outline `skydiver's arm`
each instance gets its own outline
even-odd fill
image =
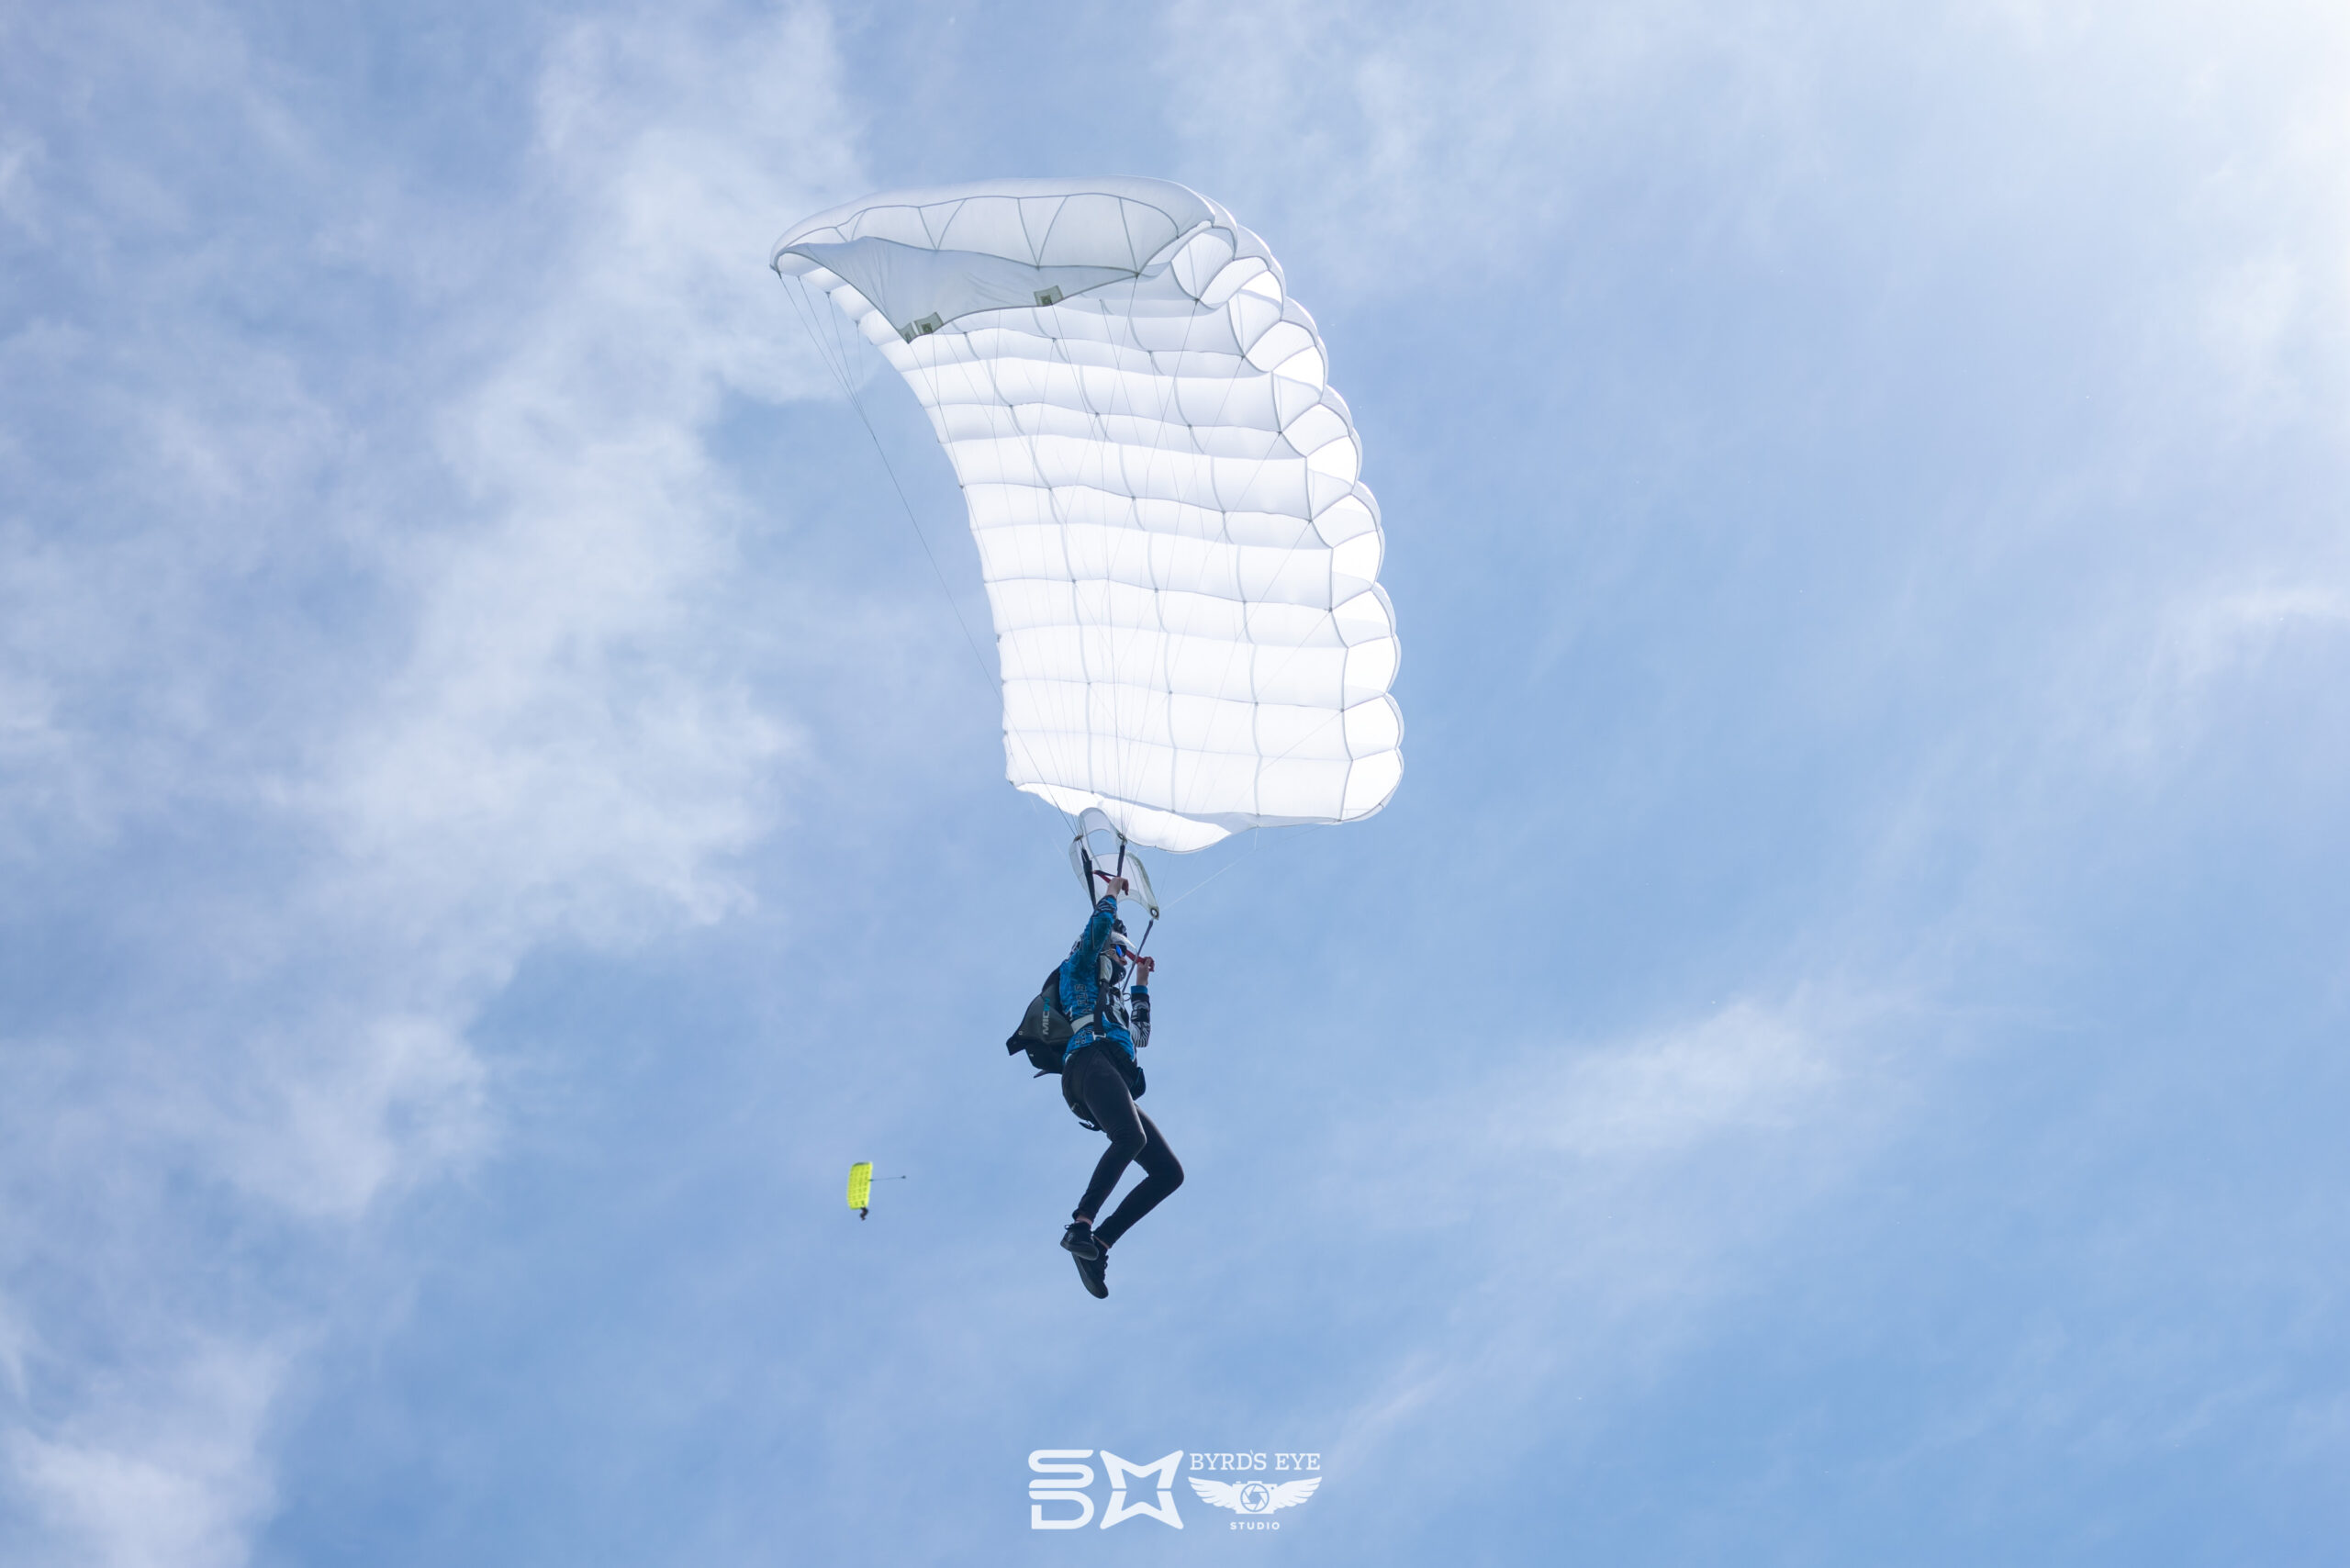
[[[1110,935],[1116,914],[1116,897],[1106,893],[1097,904],[1084,929],[1073,958],[1080,974],[1091,975],[1099,962],[1102,949]]]
[[[1151,1002],[1147,984],[1137,983],[1130,991],[1131,1033],[1137,1047],[1148,1046],[1151,1027]]]

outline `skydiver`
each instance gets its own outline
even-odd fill
[[[1136,1051],[1148,1043],[1151,1024],[1147,982],[1156,960],[1137,953],[1116,913],[1117,898],[1128,890],[1127,879],[1097,871],[1108,887],[1059,972],[1060,1001],[1073,1025],[1061,1076],[1064,1099],[1081,1124],[1103,1132],[1110,1140],[1059,1243],[1073,1255],[1083,1286],[1097,1298],[1107,1297],[1106,1260],[1111,1246],[1183,1182],[1183,1170],[1154,1122],[1135,1104],[1147,1085]],[[1140,1163],[1145,1175],[1097,1230],[1091,1224],[1130,1163]],[[1135,975],[1128,1002],[1125,981]]]

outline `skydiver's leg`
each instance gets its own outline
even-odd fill
[[[1111,1047],[1088,1047],[1070,1058],[1069,1067],[1078,1073],[1074,1086],[1091,1120],[1102,1130],[1110,1141],[1072,1217],[1090,1225],[1130,1163],[1144,1152],[1150,1140],[1147,1126],[1116,1065],[1110,1058]]]
[[[1151,1119],[1136,1107],[1136,1114],[1147,1138],[1143,1148],[1134,1157],[1146,1172],[1146,1179],[1130,1191],[1111,1216],[1093,1232],[1102,1247],[1109,1247],[1163,1200],[1181,1185],[1185,1176],[1180,1162]]]

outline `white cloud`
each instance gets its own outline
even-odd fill
[[[1182,0],[1161,25],[1171,117],[1199,180],[1330,287],[1408,297],[1416,307],[1540,319],[1548,291],[1572,285],[1583,255],[1620,253],[1623,224],[1666,223],[1685,246],[1694,290],[1722,252],[1796,272],[1854,263],[1866,287],[1965,287],[1970,263],[2002,279],[2021,253],[2051,275],[2084,237],[2162,246],[2125,259],[2112,284],[2151,333],[2147,353],[2168,358],[2199,338],[2211,397],[2322,399],[2336,386],[2350,274],[2349,115],[2340,85],[2350,28],[2339,8],[2283,0],[2221,14],[2191,4],[1960,3],[1903,9],[1751,1],[1506,5],[1482,8],[1472,27],[1448,14],[1309,0]],[[2132,297],[2143,272],[2179,286],[2155,299]],[[2332,362],[2321,375],[2308,365],[2311,330]]]
[[[260,1450],[269,1411],[283,1377],[283,1357],[263,1348],[212,1344],[196,1346],[173,1357],[165,1377],[142,1376],[138,1387],[104,1389],[50,1433],[39,1435],[21,1428],[7,1433],[6,1452],[12,1481],[70,1552],[59,1559],[98,1568],[229,1568],[246,1560],[250,1533],[274,1503],[270,1478]]]
[[[2144,650],[2134,690],[2111,706],[2112,720],[2096,732],[2127,762],[2141,769],[2163,769],[2201,745],[2221,696],[2237,683],[2257,681],[2278,648],[2341,635],[2350,629],[2350,583],[2318,578],[2296,583],[2205,588],[2180,596],[2180,600],[2152,623],[2151,645]]]
[[[1594,1053],[1569,1057],[1550,1081],[1539,1084],[1530,1115],[1514,1113],[1494,1131],[1528,1152],[1559,1153],[1582,1160],[1630,1162],[1671,1158],[1737,1132],[1765,1134],[1786,1131],[1835,1084],[1831,1043],[1820,1037],[1816,1023],[1801,1025],[1791,1013],[1743,1000],[1681,1031]]]
[[[216,1122],[205,1131],[221,1150],[227,1171],[243,1190],[307,1219],[355,1220],[381,1197],[463,1167],[481,1152],[489,1135],[488,1071],[463,1039],[462,1020],[379,1015],[354,1018],[341,1031],[321,1030],[289,1041],[249,1044],[250,1065],[238,1103],[215,1107]]]
[[[2165,649],[2181,684],[2197,685],[2234,666],[2261,657],[2282,637],[2299,631],[2322,631],[2350,622],[2350,588],[2330,584],[2304,584],[2219,591],[2180,611],[2171,622]]]
[[[268,1434],[293,1346],[328,1330],[307,1280],[385,1203],[477,1159],[495,1142],[495,1075],[465,1039],[472,1018],[535,944],[630,942],[741,906],[729,859],[772,828],[796,754],[792,719],[760,685],[753,580],[735,541],[754,519],[710,442],[729,399],[797,397],[824,385],[763,258],[774,231],[854,182],[826,22],[804,9],[753,22],[642,16],[574,25],[549,51],[520,205],[471,240],[509,258],[452,287],[444,211],[400,169],[333,170],[274,65],[257,64],[218,17],[198,60],[99,50],[112,90],[140,95],[160,74],[221,124],[230,150],[295,193],[287,220],[218,222],[197,182],[162,210],[106,204],[175,184],[176,139],[107,151],[100,171],[7,153],[0,163],[7,212],[40,212],[62,268],[115,266],[116,232],[152,220],[211,230],[185,270],[146,270],[106,314],[60,302],[3,346],[13,375],[39,364],[90,462],[6,451],[20,485],[0,583],[0,797],[11,809],[6,849],[36,895],[72,901],[107,932],[118,982],[15,1041],[6,1186],[21,1199],[5,1234],[12,1370],[62,1394],[6,1417],[10,1477],[55,1562],[234,1563],[272,1506]],[[319,255],[396,292],[413,335],[397,345],[252,330],[245,274],[307,286]],[[223,1223],[278,1237],[278,1256],[209,1256],[201,1238]],[[106,1302],[62,1338],[59,1315]]]
[[[28,196],[33,185],[32,175],[43,150],[38,139],[13,138],[0,142],[0,216],[38,237],[39,231],[38,217]]]
[[[1764,224],[1785,170],[1811,160],[1808,32],[1768,5],[1597,4],[1489,7],[1466,28],[1455,17],[1404,8],[1382,13],[1325,0],[1281,0],[1264,5],[1192,0],[1170,10],[1164,28],[1177,126],[1214,180],[1214,194],[1271,236],[1283,256],[1311,260],[1323,275],[1371,293],[1438,288],[1454,308],[1479,308],[1481,285],[1494,268],[1511,272],[1548,246],[1584,206],[1594,179],[1657,177],[1625,162],[1666,151],[1679,164],[1710,165],[1722,175],[1705,194],[1737,223]],[[1516,315],[1543,309],[1540,298],[1493,299],[1487,307]]]
[[[1563,1041],[1492,1053],[1459,1090],[1418,1117],[1412,1147],[1375,1160],[1336,1160],[1342,1169],[1391,1172],[1358,1211],[1375,1223],[1441,1237],[1460,1282],[1456,1310],[1474,1316],[1474,1333],[1444,1337],[1405,1357],[1344,1419],[1348,1444],[1429,1443],[1431,1432],[1459,1422],[1495,1423],[1522,1406],[1547,1408],[1555,1420],[1575,1398],[1614,1390],[1710,1327],[1711,1316],[1798,1219],[1873,1158],[1902,1114],[1909,1087],[1883,1045],[1910,1015],[1906,1006],[1822,987],[1774,1001],[1738,999],[1687,1025],[1594,1047]]]
[[[815,379],[774,281],[755,261],[770,231],[843,177],[848,156],[834,136],[803,129],[835,123],[824,25],[805,12],[754,36],[721,41],[667,23],[586,23],[561,43],[541,90],[543,172],[568,200],[571,234],[502,364],[442,410],[438,438],[459,486],[489,504],[490,524],[420,543],[397,532],[385,539],[389,568],[420,582],[414,655],[387,690],[382,719],[348,735],[319,801],[363,873],[405,917],[429,920],[488,890],[532,940],[548,917],[605,932],[625,918],[608,900],[643,896],[706,920],[739,896],[711,869],[711,856],[746,844],[768,819],[767,786],[789,744],[788,729],[762,709],[719,629],[735,613],[733,532],[745,510],[700,433],[729,393],[767,398],[805,393]]]

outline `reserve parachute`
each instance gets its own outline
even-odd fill
[[[1390,692],[1400,658],[1391,603],[1377,581],[1384,543],[1348,405],[1328,385],[1325,342],[1264,243],[1217,204],[1169,181],[1113,179],[997,181],[874,196],[805,219],[776,244],[777,272],[825,297],[888,359],[920,399],[961,484],[985,578],[999,650],[1008,778],[1074,817],[1092,807],[1134,845],[1190,852],[1251,827],[1358,821],[1381,810],[1401,781],[1401,712]]]

